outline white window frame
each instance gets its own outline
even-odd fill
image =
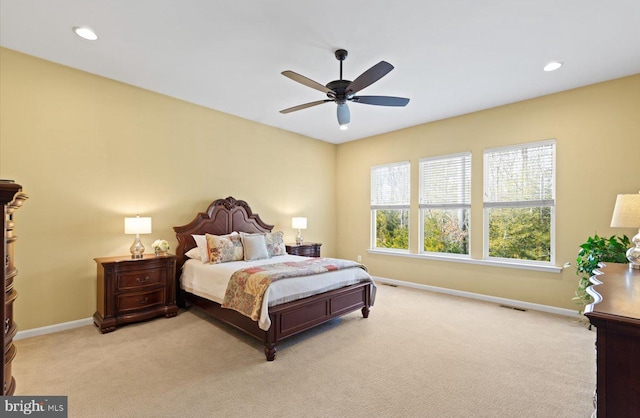
[[[556,166],[557,154],[556,139],[547,140],[502,147],[493,148],[484,150],[483,155],[483,222],[483,259],[488,260],[520,264],[537,265],[546,266],[555,265],[556,241],[555,228],[556,185],[557,173]],[[487,197],[488,183],[489,181],[487,157],[490,153],[528,148],[533,148],[548,145],[552,145],[553,149],[552,174],[552,194],[551,199],[530,200],[522,201],[500,202],[488,202]],[[544,261],[506,258],[500,257],[493,257],[489,256],[489,210],[493,208],[523,208],[526,207],[550,207],[550,261]]]
[[[371,227],[371,237],[370,248],[379,251],[408,253],[410,245],[411,226],[411,220],[409,214],[409,225],[407,225],[409,236],[408,249],[402,249],[379,247],[376,246],[377,239],[376,210],[406,210],[410,211],[410,197],[411,189],[410,185],[411,181],[411,168],[410,161],[403,161],[398,162],[373,166],[371,168],[371,219],[370,223]],[[407,187],[406,196],[401,202],[384,204],[380,204],[374,201],[375,191],[376,185],[374,181],[374,172],[381,169],[396,167],[400,166],[407,166],[408,173],[407,176]]]
[[[439,156],[421,158],[419,161],[419,203],[420,214],[419,237],[419,253],[423,254],[444,255],[452,257],[470,258],[471,250],[471,176],[472,152],[462,152],[460,153],[450,154]],[[469,218],[469,227],[467,231],[467,254],[457,254],[455,253],[424,251],[424,230],[425,212],[429,209],[467,209]],[[454,203],[426,203],[423,196],[425,173],[425,162],[431,161],[460,159],[461,158],[468,158],[468,182],[468,195],[463,197],[462,202]],[[461,181],[465,181],[465,172],[461,172],[462,176]]]

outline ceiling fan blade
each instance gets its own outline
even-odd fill
[[[411,99],[406,98],[387,96],[354,96],[351,100],[358,103],[373,105],[386,106],[406,106]]]
[[[324,99],[326,100],[321,100],[307,103],[296,106],[282,110],[279,112],[285,114],[304,109],[318,105],[328,102],[334,101],[330,99]]]
[[[347,86],[346,90],[347,94],[351,94],[356,93],[372,84],[384,76],[391,71],[394,67],[386,61],[381,61],[363,73]]]
[[[344,104],[338,104],[337,109],[337,118],[340,126],[346,125],[350,123],[350,111],[346,103],[342,103]]]
[[[325,93],[335,95],[335,92],[325,86],[306,77],[292,71],[287,70],[282,72],[281,74],[297,82]]]

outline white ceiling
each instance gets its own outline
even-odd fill
[[[640,0],[336,0],[310,1],[278,0],[0,0],[0,43],[4,47],[282,129],[333,143],[340,143],[632,74],[640,73]],[[339,78],[339,64],[333,52],[342,47],[350,53],[344,64],[344,78],[351,80],[383,59],[396,68],[360,94],[410,97],[407,107],[384,107],[350,103],[351,123],[348,131],[339,131],[334,102],[283,115],[278,110],[325,98],[324,94],[282,76],[282,70],[291,70],[323,84]],[[92,26],[100,38],[94,42],[83,40],[72,32],[73,25]],[[556,60],[566,63],[560,70],[548,73],[541,70],[545,63]]]

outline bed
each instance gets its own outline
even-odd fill
[[[223,308],[219,299],[208,296],[206,292],[196,290],[198,286],[182,284],[183,274],[198,264],[204,264],[201,260],[190,259],[187,254],[192,255],[197,245],[193,236],[208,234],[218,236],[225,236],[236,232],[249,234],[264,233],[271,233],[273,226],[264,222],[258,214],[254,214],[247,202],[230,197],[213,201],[205,212],[198,213],[192,221],[186,225],[174,227],[178,244],[176,251],[177,261],[176,276],[177,302],[180,307],[197,307],[212,317],[236,328],[262,341],[264,345],[264,351],[267,361],[275,360],[278,342],[288,337],[310,329],[329,320],[360,310],[364,319],[368,317],[375,298],[375,286],[368,273],[364,279],[361,268],[349,269],[359,276],[348,281],[343,286],[338,279],[324,291],[290,301],[285,296],[279,301],[265,300],[264,305],[269,309],[262,309],[260,320],[254,320],[232,309]],[[306,257],[288,256],[274,257],[272,262],[289,261]],[[321,276],[332,276],[337,271],[314,276],[314,281]],[[290,283],[303,277],[278,281]],[[233,263],[222,263],[224,268],[231,268]],[[233,261],[239,265],[242,261]]]

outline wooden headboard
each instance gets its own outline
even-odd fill
[[[206,211],[198,213],[190,223],[182,226],[175,226],[174,229],[178,243],[176,250],[177,262],[176,274],[179,278],[183,264],[186,260],[185,253],[196,246],[192,234],[201,235],[206,233],[214,235],[223,235],[228,234],[234,231],[250,233],[263,232],[270,232],[274,226],[268,224],[261,220],[259,215],[253,213],[249,205],[244,200],[237,200],[231,196],[224,199],[217,199],[210,204]]]

